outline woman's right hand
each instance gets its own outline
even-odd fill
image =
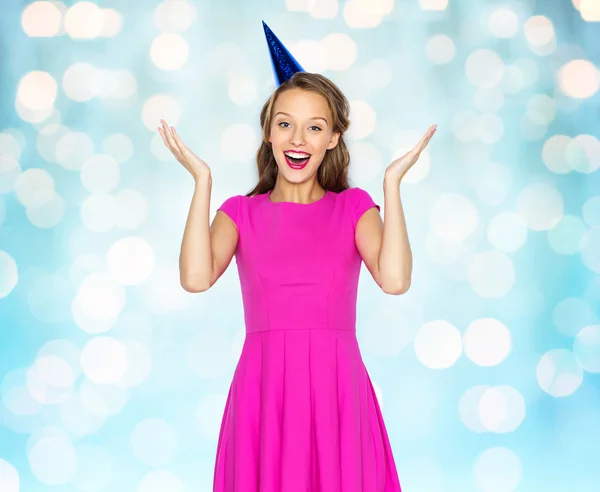
[[[183,144],[174,127],[169,127],[165,120],[161,119],[162,128],[158,126],[158,130],[165,144],[173,154],[178,161],[191,173],[195,180],[208,176],[211,172],[209,166],[186,146]]]

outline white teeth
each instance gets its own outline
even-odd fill
[[[286,152],[288,153],[284,153],[285,155],[296,158],[307,158],[311,156],[307,154],[301,154],[290,152]]]

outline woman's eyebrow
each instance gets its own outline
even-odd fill
[[[323,120],[327,125],[327,120],[325,118],[321,117],[313,117],[308,119],[319,119]],[[278,114],[282,114],[287,116],[292,117],[291,115],[285,112],[279,112],[274,115],[277,116]]]

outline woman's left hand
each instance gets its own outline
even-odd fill
[[[421,139],[414,148],[403,156],[393,161],[388,167],[385,172],[386,179],[393,179],[400,182],[409,169],[416,163],[421,153],[426,146],[437,129],[437,123],[429,128],[425,135]]]

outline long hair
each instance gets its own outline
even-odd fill
[[[326,99],[333,119],[333,133],[340,133],[337,145],[332,149],[327,150],[322,162],[317,171],[317,179],[321,187],[327,190],[338,193],[350,187],[348,181],[348,169],[350,162],[350,155],[342,136],[350,125],[348,100],[337,86],[331,81],[321,74],[306,72],[297,72],[279,86],[264,104],[260,114],[260,122],[262,130],[262,141],[256,155],[259,179],[257,184],[246,196],[252,196],[265,193],[274,188],[278,170],[276,161],[269,140],[274,108],[276,100],[284,91],[296,88],[320,94]]]

